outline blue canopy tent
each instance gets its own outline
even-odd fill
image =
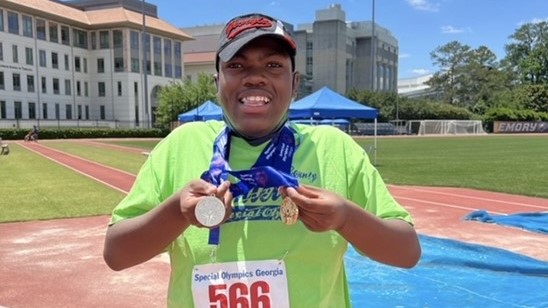
[[[191,110],[181,114],[179,114],[178,118],[179,122],[205,121],[208,120],[221,120],[223,116],[222,108],[218,105],[208,100],[201,105]]]
[[[378,115],[377,109],[363,105],[347,98],[330,89],[327,87],[322,87],[321,89],[291,104],[289,109],[290,113],[290,119],[306,119],[310,118],[321,119],[345,118],[376,119]]]
[[[372,107],[366,106],[347,98],[332,90],[325,86],[317,91],[291,104],[289,110],[289,118],[293,121],[297,121],[305,119],[313,123],[329,123],[329,119],[373,119],[375,124],[374,133],[374,163],[376,163],[377,135],[377,124],[378,110]]]

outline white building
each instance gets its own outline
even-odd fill
[[[425,75],[416,77],[400,79],[398,81],[398,95],[411,98],[430,96],[434,96],[436,93],[432,90],[431,86],[426,83],[434,76],[431,74]]]
[[[15,127],[30,127],[37,124],[43,127],[68,126],[152,127],[154,123],[154,112],[157,106],[156,93],[161,86],[184,77],[182,42],[193,39],[190,35],[158,18],[156,7],[138,0],[84,0],[65,2],[45,0],[1,0],[0,5],[0,128]],[[143,33],[146,33],[146,52],[143,52]],[[145,56],[148,75],[143,74],[144,60]],[[143,24],[143,10],[146,16]]]

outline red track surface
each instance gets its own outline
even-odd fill
[[[0,224],[0,301],[0,306],[19,307],[165,307],[170,265],[165,255],[159,256],[143,264],[121,272],[114,272],[105,265],[102,258],[102,247],[109,216],[86,218]],[[389,186],[395,198],[413,214],[417,231],[422,234],[455,239],[502,248],[548,261],[548,239],[545,235],[529,232],[514,228],[463,220],[464,216],[476,209],[484,209],[494,214],[539,211],[548,211],[548,199],[534,198],[466,189],[421,187]],[[43,146],[42,143],[19,143],[28,149],[123,192],[128,192],[134,180],[133,175]]]

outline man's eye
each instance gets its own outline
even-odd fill
[[[242,66],[241,64],[237,63],[228,63],[227,66],[229,68],[241,68]]]
[[[269,62],[268,67],[274,68],[278,68],[282,67],[282,65],[278,63],[270,63]]]

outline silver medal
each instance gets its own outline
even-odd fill
[[[226,209],[222,201],[216,197],[212,196],[206,196],[201,199],[198,203],[195,208],[195,216],[199,223],[206,227],[212,227],[220,224],[223,220],[226,214]]]

